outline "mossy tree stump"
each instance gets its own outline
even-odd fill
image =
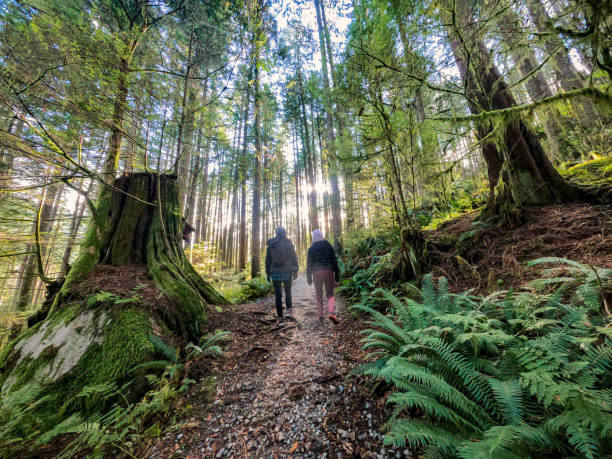
[[[125,174],[116,181],[112,189],[100,198],[97,214],[85,238],[79,258],[75,262],[67,277],[66,281],[54,302],[53,309],[59,308],[84,279],[88,277],[99,264],[117,266],[142,265],[146,267],[151,278],[160,291],[169,297],[175,307],[171,310],[159,311],[169,328],[177,334],[191,339],[199,337],[206,320],[205,304],[225,304],[229,302],[198,275],[185,256],[181,246],[182,231],[184,225],[179,204],[179,192],[175,176],[159,176],[147,173]]]
[[[139,365],[164,358],[172,343],[196,340],[202,335],[207,319],[207,305],[229,303],[198,275],[185,256],[181,244],[184,222],[179,207],[179,192],[175,176],[159,176],[147,173],[125,175],[116,180],[112,187],[103,187],[79,254],[59,291],[51,301],[47,301],[49,312],[39,316],[39,321],[6,347],[0,356],[0,415],[12,398],[45,399],[37,408],[36,423],[31,416],[24,420],[0,421],[0,431],[4,422],[17,429],[16,434],[26,438],[29,432],[42,432],[74,413],[102,411],[110,401],[106,396],[95,399],[78,396],[84,387],[109,384],[128,391],[127,396],[137,397],[145,388],[142,376],[132,370]]]

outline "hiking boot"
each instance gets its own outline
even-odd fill
[[[328,317],[330,321],[334,323],[334,324],[338,324],[339,323],[339,319],[334,314],[330,314]]]
[[[277,326],[283,326],[285,324],[284,321],[283,317],[281,317],[277,319]]]
[[[292,314],[292,309],[287,309],[285,313],[284,318],[288,320],[295,321],[295,319]]]

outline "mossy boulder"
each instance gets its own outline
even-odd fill
[[[162,328],[147,313],[135,307],[107,309],[100,307],[95,309],[65,314],[53,313],[42,323],[25,332],[3,353],[0,363],[0,383],[2,399],[0,403],[0,413],[11,411],[14,396],[19,396],[21,404],[29,404],[44,400],[37,407],[35,420],[29,419],[27,425],[16,422],[13,427],[18,427],[14,434],[27,436],[37,431],[46,431],[70,414],[78,411],[84,415],[102,411],[117,400],[107,392],[85,396],[86,389],[101,386],[119,389],[116,396],[122,391],[123,395],[133,400],[142,395],[147,388],[142,373],[134,372],[134,368],[159,357],[151,337]],[[168,340],[172,338],[162,336],[157,339]]]

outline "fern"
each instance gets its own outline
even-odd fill
[[[532,291],[499,292],[483,297],[474,296],[470,291],[459,294],[450,294],[445,278],[435,283],[431,275],[424,276],[420,302],[400,298],[388,291],[377,289],[372,299],[366,296],[353,309],[370,315],[372,329],[364,331],[364,347],[378,360],[360,367],[357,371],[393,385],[395,392],[388,397],[388,403],[394,407],[386,426],[385,444],[423,448],[425,457],[457,456],[507,458],[567,454],[596,457],[610,446],[612,434],[612,350],[609,331],[599,310],[601,303],[601,281],[612,277],[611,271],[557,258],[542,258],[529,265],[552,264],[556,266],[543,272],[544,278],[531,284]],[[385,299],[387,314],[377,309],[381,299]],[[412,413],[419,413],[419,419],[411,419]]]
[[[167,360],[172,363],[178,363],[178,350],[172,346],[163,341],[159,336],[149,333],[148,337],[150,342],[152,343],[156,353],[162,355]]]

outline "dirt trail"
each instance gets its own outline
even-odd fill
[[[360,377],[348,377],[351,370],[364,361],[358,342],[358,329],[363,326],[349,317],[343,304],[338,301],[339,326],[327,321],[322,326],[318,323],[312,290],[301,275],[293,285],[294,319],[280,328],[275,323],[273,297],[237,307],[233,318],[221,328],[229,329],[235,337],[222,368],[217,371],[216,392],[209,404],[203,408],[178,431],[168,435],[149,453],[149,457],[166,457],[173,452],[178,457],[250,457],[254,458],[297,457],[408,457],[410,452],[384,449],[378,431],[383,421],[382,400],[375,404],[369,387],[365,387]],[[198,404],[196,395],[191,395],[193,404]]]

